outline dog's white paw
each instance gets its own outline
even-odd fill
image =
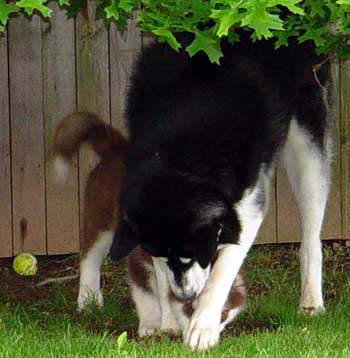
[[[323,313],[325,311],[324,306],[322,295],[322,293],[317,290],[316,290],[311,287],[306,287],[302,292],[300,300],[299,313],[310,315],[315,315]]]
[[[216,315],[200,314],[200,312],[195,312],[192,317],[190,323],[189,327],[187,331],[184,335],[184,343],[188,345],[193,351],[203,351],[208,349],[212,347],[218,343],[220,335],[220,314],[218,318]]]
[[[174,334],[175,335],[179,335],[181,332],[179,325],[175,319],[175,318],[171,320],[165,320],[167,321],[162,320],[160,328],[161,332]]]
[[[325,311],[323,304],[322,305],[318,305],[308,306],[300,305],[299,309],[299,313],[301,314],[308,315],[312,316],[324,313]]]
[[[94,291],[90,289],[84,288],[85,289],[80,289],[77,302],[78,306],[78,312],[82,312],[83,311],[89,306],[94,305],[100,308],[104,307],[103,306],[103,295],[101,291]]]
[[[140,324],[138,330],[138,336],[142,338],[143,337],[148,337],[157,334],[159,331],[159,329],[160,328],[149,325],[144,324]]]

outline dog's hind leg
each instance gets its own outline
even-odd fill
[[[286,144],[282,157],[286,171],[297,201],[301,217],[302,227],[302,238],[300,250],[301,280],[301,288],[300,311],[311,314],[318,313],[324,309],[322,293],[322,248],[320,237],[322,224],[329,190],[330,176],[330,147],[331,141],[326,124],[326,119],[324,116],[324,130],[321,136],[318,136],[314,133],[298,118],[294,118],[291,123]],[[311,121],[315,118],[310,118]]]
[[[93,244],[82,256],[80,262],[80,281],[78,299],[78,310],[81,311],[89,304],[93,303],[100,307],[103,307],[103,295],[100,286],[101,267],[103,260],[108,253],[112,243],[113,235],[112,231],[99,232],[97,239]]]

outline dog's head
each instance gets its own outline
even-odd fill
[[[132,182],[125,186],[121,198],[121,208],[123,215],[116,231],[110,253],[110,257],[114,260],[121,259],[130,253],[132,249],[139,245],[164,267],[173,293],[180,299],[192,299],[200,293],[208,277],[210,269],[210,264],[220,245],[236,243],[240,229],[237,217],[222,191],[214,185],[184,176],[171,174],[154,175],[137,182]]]

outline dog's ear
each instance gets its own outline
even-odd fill
[[[122,219],[119,223],[114,235],[112,245],[110,249],[109,255],[112,260],[116,261],[120,260],[125,257],[139,244],[131,223],[124,219]]]

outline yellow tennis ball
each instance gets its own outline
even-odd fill
[[[35,275],[37,272],[38,268],[37,261],[36,257],[29,253],[22,253],[18,255],[14,258],[13,264],[13,268],[16,273],[23,276],[28,276]]]

